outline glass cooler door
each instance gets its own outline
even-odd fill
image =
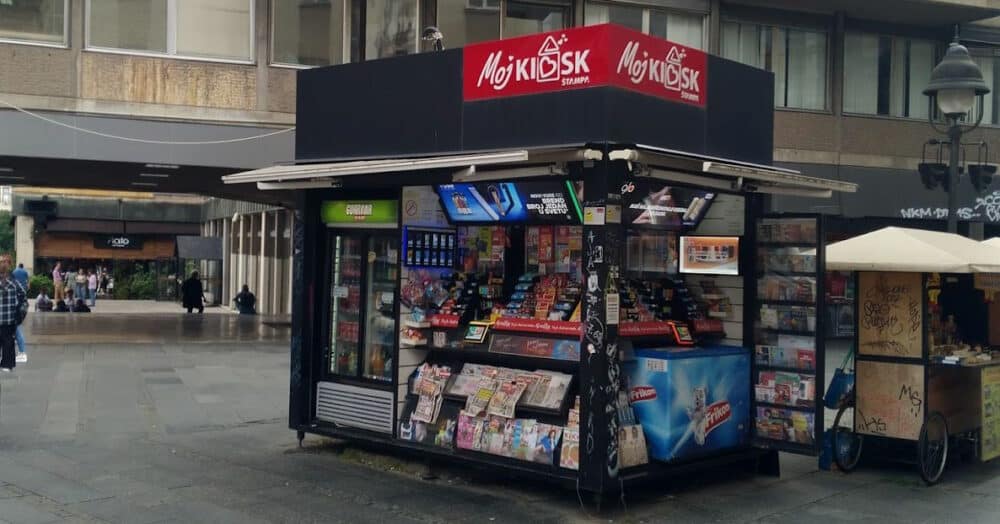
[[[391,383],[396,332],[395,293],[399,269],[398,237],[387,235],[373,235],[367,239],[366,260],[365,329],[363,334],[364,340],[364,367],[363,378]]]
[[[360,344],[362,263],[361,256],[361,237],[337,234],[333,236],[332,247],[331,301],[330,312],[330,350],[329,373],[336,375],[342,375],[354,377],[358,376],[358,353]]]

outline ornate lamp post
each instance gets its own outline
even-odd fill
[[[957,204],[961,140],[962,136],[978,127],[984,116],[983,97],[990,92],[980,69],[970,56],[967,48],[959,43],[956,35],[955,41],[951,43],[944,57],[932,72],[930,81],[923,93],[929,97],[929,121],[934,130],[947,136],[950,156],[947,175],[944,186],[948,194],[948,232],[957,233]],[[974,125],[963,125],[963,121],[976,104],[978,99],[978,112]],[[935,121],[934,103],[946,119],[947,128],[941,129]]]

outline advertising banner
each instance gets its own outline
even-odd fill
[[[648,440],[650,456],[660,461],[674,461],[745,445],[749,438],[750,410],[750,371],[749,354],[722,353],[717,356],[698,356],[675,358],[667,354],[663,358],[641,357],[626,364],[630,399]]]
[[[713,193],[692,188],[669,186],[655,181],[645,180],[626,181],[621,190],[624,203],[623,220],[628,225],[648,225],[671,229],[693,228],[697,226],[708,211],[717,196]]]
[[[465,101],[472,101],[602,86],[613,86],[672,101],[705,107],[707,96],[707,56],[704,52],[611,24],[604,24],[468,45],[463,50],[463,93]]]
[[[721,275],[739,275],[739,237],[680,236],[680,273],[687,273]]]
[[[438,192],[446,212],[453,223],[488,223],[492,222],[507,223],[577,223],[564,183],[557,181],[546,181],[542,182],[497,182],[470,184],[465,183],[438,185]]]
[[[99,235],[94,238],[94,249],[101,249],[128,250],[141,250],[143,247],[143,238],[127,235]]]

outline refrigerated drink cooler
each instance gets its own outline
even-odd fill
[[[635,358],[625,363],[625,369],[629,382],[629,394],[637,417],[647,438],[650,457],[659,461],[672,462],[747,446],[750,438],[750,355],[746,349],[733,347],[715,347],[711,348],[695,348],[643,349],[634,351]]]

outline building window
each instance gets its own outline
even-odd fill
[[[571,6],[567,3],[549,3],[506,0],[502,32],[502,38],[508,38],[564,29],[572,25],[571,14]]]
[[[437,23],[444,37],[444,43],[446,47],[462,47],[468,44],[500,39],[500,0],[437,0]]]
[[[273,0],[272,5],[272,63],[313,66],[323,66],[342,63],[344,51],[345,19],[345,0]]]
[[[0,39],[27,42],[61,45],[66,45],[66,36],[67,0],[0,0]]]
[[[603,2],[587,2],[585,9],[585,25],[592,25],[606,23],[613,23],[627,27],[690,47],[704,50],[705,44],[705,16],[701,14],[668,10],[632,5],[622,5]]]
[[[921,93],[929,83],[931,72],[936,64],[937,44],[933,41],[850,32],[845,35],[844,93],[843,112],[924,119],[928,118],[928,98]]]
[[[982,123],[989,125],[1000,125],[1000,93],[997,92],[997,88],[1000,84],[1000,56],[993,56],[993,51],[986,49],[969,49],[973,59],[981,69],[985,82],[991,91],[983,99],[983,116]],[[973,122],[978,117],[979,101],[977,97],[975,106],[967,119]]]
[[[728,22],[723,24],[722,45],[722,56],[726,58],[773,72],[775,77],[775,106],[780,107],[817,110],[827,110],[828,37],[826,32],[743,23]]]
[[[417,15],[418,11],[418,0],[367,0],[365,12],[365,59],[374,59],[416,53],[418,36],[420,31]]]
[[[200,0],[196,2],[177,0],[90,0],[87,4],[87,44],[89,48],[110,49],[159,53],[176,56],[242,61],[251,61],[253,57],[253,0]]]

